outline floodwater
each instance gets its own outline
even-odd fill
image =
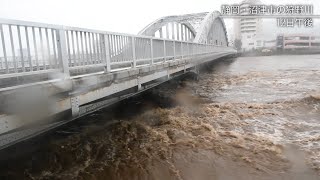
[[[208,66],[202,72],[198,81],[189,78],[167,83],[139,97],[130,99],[116,107],[98,112],[83,119],[77,124],[55,132],[55,137],[47,139],[43,145],[36,151],[6,162],[1,162],[0,173],[1,179],[66,179],[111,180],[220,180],[301,180],[320,180],[320,55],[287,56],[243,57],[232,59],[225,59]]]

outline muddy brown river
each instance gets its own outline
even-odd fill
[[[195,81],[191,76],[166,83],[137,97],[130,99],[110,108],[95,113],[82,119],[67,127],[61,128],[45,139],[40,141],[34,151],[0,162],[0,179],[32,179],[127,180],[311,180],[320,179],[320,55],[285,55],[283,56],[243,57],[232,59],[223,59],[205,67],[199,77],[199,81]]]

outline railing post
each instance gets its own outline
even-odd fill
[[[174,61],[176,59],[176,55],[175,42],[177,41],[173,40],[173,57]]]
[[[198,55],[199,45],[197,44],[195,44],[195,51],[194,55],[197,56]]]
[[[189,58],[191,54],[190,53],[189,43],[187,42],[186,46],[187,44],[187,54]]]
[[[103,43],[103,44],[105,52],[105,61],[106,65],[105,68],[105,72],[109,73],[110,71],[111,73],[111,61],[110,50],[109,39],[109,35],[107,34],[103,34],[103,39],[102,37]]]
[[[209,48],[207,47],[209,47],[207,43],[206,46],[206,55],[209,51]]]
[[[182,60],[184,56],[183,47],[183,42],[180,42],[181,50],[180,49],[181,53],[181,58]]]
[[[161,27],[159,31],[160,37],[161,38],[163,38],[163,32]]]
[[[163,40],[163,44],[164,48],[163,47],[164,51],[164,62],[166,62],[166,42],[167,41]]]
[[[135,38],[136,37],[132,36],[132,45],[133,59],[133,68],[136,68],[136,58],[135,43]]]
[[[67,32],[63,29],[58,29],[56,30],[57,34],[57,43],[58,57],[60,64],[60,65],[65,76],[65,78],[71,77],[70,76],[68,60],[68,55],[66,41],[66,37],[65,32]]]
[[[150,50],[151,56],[151,66],[154,62],[154,58],[153,49],[153,38],[150,38],[150,48],[151,52]]]

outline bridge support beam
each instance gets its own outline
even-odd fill
[[[138,91],[141,91],[142,89],[141,81],[140,76],[137,77]]]
[[[79,109],[80,111],[79,104],[79,97],[75,96],[73,97],[71,97],[70,100],[71,105],[72,117],[77,117],[79,114]]]

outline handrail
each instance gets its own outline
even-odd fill
[[[84,68],[90,65],[104,65],[107,72],[111,72],[118,68],[124,68],[116,65],[117,64],[132,62],[130,65],[133,69],[138,61],[145,59],[149,59],[152,65],[154,59],[163,59],[164,62],[168,57],[185,57],[189,56],[216,52],[219,48],[224,48],[228,47],[210,44],[205,44],[176,40],[146,36],[87,29],[83,28],[65,26],[16,20],[0,19],[0,79],[8,77],[13,77],[9,75],[23,76],[27,73],[33,72],[33,74],[37,72],[49,70],[58,70],[64,73],[68,77],[70,73],[68,68]]]

